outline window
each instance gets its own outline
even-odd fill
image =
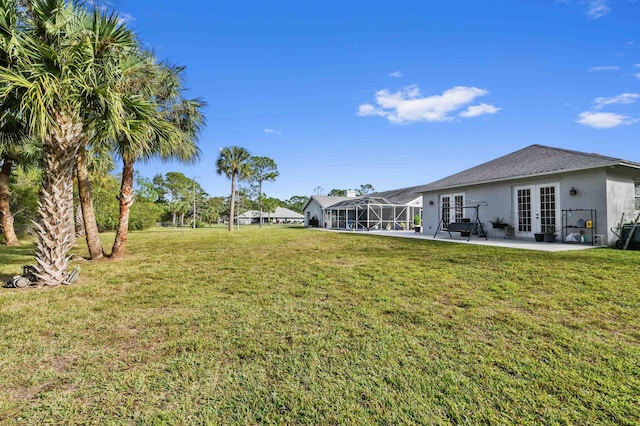
[[[640,181],[635,181],[635,193],[634,191],[635,199],[635,210],[640,210]]]

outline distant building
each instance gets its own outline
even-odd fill
[[[278,207],[272,212],[262,211],[263,223],[273,222],[276,223],[297,223],[302,224],[304,220],[304,216],[301,214],[284,207]],[[241,225],[248,225],[254,223],[259,223],[260,219],[260,210],[250,210],[238,215],[238,223]]]
[[[421,215],[422,197],[419,191],[420,187],[410,187],[369,194],[359,197],[355,197],[355,191],[346,193],[353,196],[341,197],[318,196],[313,195],[304,207],[305,225],[335,229],[364,230],[379,229],[408,230],[413,228],[414,218]]]

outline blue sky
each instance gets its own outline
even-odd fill
[[[424,184],[536,143],[640,161],[640,0],[525,0],[389,2],[374,1],[224,1],[155,1],[111,0],[111,4],[159,57],[186,66],[187,96],[206,100],[207,125],[201,136],[202,160],[195,166],[155,162],[137,166],[143,177],[174,170],[196,178],[210,195],[227,195],[229,180],[214,173],[219,147],[243,145],[254,155],[274,158],[281,176],[263,189],[268,196],[286,199],[294,195],[311,195],[315,187],[348,189],[371,183],[379,191]]]

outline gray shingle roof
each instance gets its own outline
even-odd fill
[[[369,194],[370,197],[380,197],[384,198],[392,203],[402,205],[406,204],[422,196],[421,191],[424,186],[415,186],[411,187],[403,188]]]
[[[477,184],[535,176],[617,165],[621,165],[640,169],[640,164],[620,159],[595,154],[537,145],[532,145],[523,149],[444,178],[419,188],[421,192]]]
[[[283,207],[276,207],[275,212],[271,213],[271,217],[274,218],[297,219],[304,219],[304,215],[301,214],[287,208]]]
[[[312,195],[307,203],[305,204],[304,209],[306,209],[309,204],[312,200],[316,200],[321,207],[321,208],[325,208],[330,206],[336,203],[346,200],[355,199],[352,197],[332,196],[328,196]]]

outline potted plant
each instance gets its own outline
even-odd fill
[[[544,241],[547,242],[554,242],[556,239],[556,231],[555,227],[551,226],[547,226],[545,229],[544,236]]]
[[[415,215],[413,221],[414,225],[414,229],[416,233],[420,233],[421,231],[421,220],[420,215]]]
[[[495,217],[488,222],[492,224],[492,225],[494,229],[503,229],[509,226],[509,224],[504,222],[504,218],[497,216]]]

